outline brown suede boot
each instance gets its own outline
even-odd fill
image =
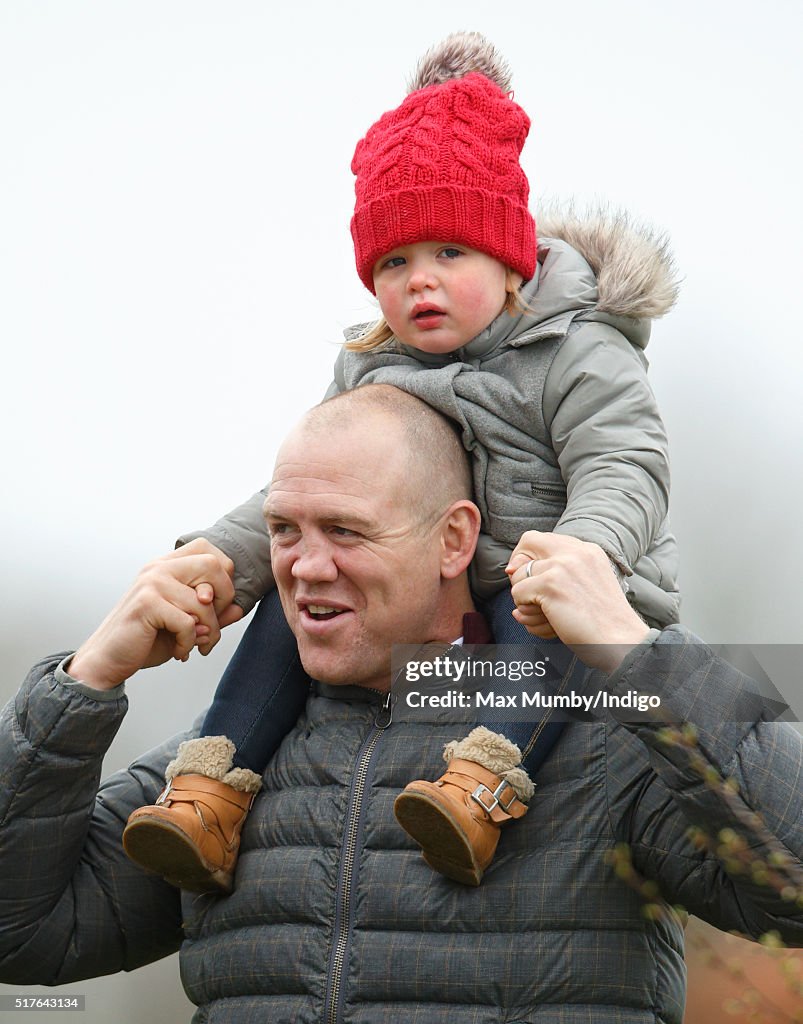
[[[261,787],[261,777],[248,769],[231,768],[235,745],[225,737],[202,737],[181,743],[176,758],[166,769],[167,784],[154,805],[142,807],[131,814],[123,834],[123,846],[130,859],[147,870],[159,874],[172,885],[194,892],[231,892],[239,847],[241,830],[256,793]]]
[[[496,851],[502,824],[524,816],[528,809],[526,803],[534,792],[534,785],[520,764],[521,756],[519,748],[504,737],[479,725],[462,741],[452,741],[444,748],[444,759],[449,765],[447,772],[434,783],[423,780],[411,782],[395,801],[394,812],[399,824],[422,848],[424,859],[432,868],[458,882],[478,886]]]

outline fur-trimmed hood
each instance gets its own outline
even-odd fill
[[[550,205],[537,214],[538,238],[556,238],[565,241],[581,254],[595,275],[597,284],[597,308],[600,312],[639,320],[660,318],[672,308],[678,296],[679,284],[676,268],[667,237],[649,226],[637,222],[625,211],[598,206],[579,213],[572,204],[567,206]]]
[[[678,292],[677,276],[666,238],[650,228],[634,221],[627,213],[599,206],[579,214],[571,205],[563,207],[552,206],[536,215],[539,254],[536,275],[520,289],[527,309],[517,314],[503,313],[456,354],[463,361],[481,360],[504,347],[518,347],[567,332],[573,322],[601,322],[617,328],[637,349],[644,349],[649,341],[651,321],[667,313],[674,303]],[[441,365],[451,357],[433,356],[400,345],[401,349],[426,364]]]

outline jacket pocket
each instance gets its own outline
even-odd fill
[[[515,494],[522,497],[533,497],[565,506],[567,498],[567,490],[565,484],[552,482],[525,480],[514,480],[513,489]]]

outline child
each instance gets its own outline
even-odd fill
[[[473,567],[472,588],[488,605],[496,643],[521,643],[528,635],[513,621],[505,566],[526,530],[557,530],[601,545],[644,620],[659,626],[677,620],[676,549],[666,521],[669,483],[665,433],[645,373],[649,320],[669,310],[677,292],[665,246],[620,217],[541,222],[539,244],[527,202],[530,187],[518,161],[530,120],[511,97],[506,69],[487,42],[474,33],[453,35],[424,58],[410,93],[400,107],[383,115],[357,145],[352,164],[357,199],[351,227],[359,276],[378,299],[383,319],[348,332],[330,393],[372,382],[398,385],[454,419],[473,460],[475,490],[484,528]],[[304,706],[306,682],[275,591],[266,596],[221,682],[199,738],[182,745],[157,805],[132,814],[123,841],[131,858],[184,888],[230,890],[240,831],[267,761]],[[534,788],[530,776],[547,754],[561,727],[543,721],[535,726],[480,726],[444,753],[451,767],[438,783],[412,782],[396,802],[397,818],[423,848],[428,863],[453,879],[477,885],[493,856],[502,824],[525,813]],[[261,510],[263,491],[205,533],[235,561],[237,601],[247,611],[272,584]],[[547,624],[531,618],[528,630],[552,637]],[[466,643],[491,639],[468,628]],[[470,795],[480,785],[485,801]]]

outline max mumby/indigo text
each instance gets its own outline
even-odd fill
[[[449,690],[444,693],[432,694],[414,690],[406,694],[405,700],[409,708],[514,709],[581,709],[587,712],[597,709],[628,709],[642,712],[660,707],[659,696],[641,694],[632,689],[621,695],[616,695],[603,690],[588,694],[582,694],[572,691],[562,694],[547,694],[523,691],[518,694],[498,694],[493,691],[468,693],[458,690]]]

